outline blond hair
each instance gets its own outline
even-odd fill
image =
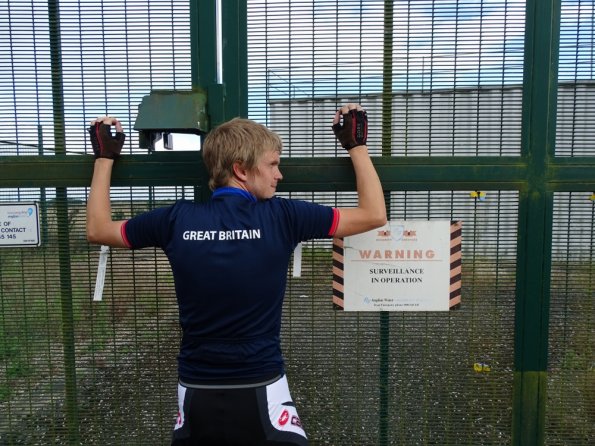
[[[233,175],[233,166],[237,161],[246,169],[251,170],[255,168],[261,156],[266,152],[273,151],[281,153],[282,147],[282,140],[277,134],[266,127],[249,119],[235,118],[220,125],[210,132],[205,139],[202,147],[203,159],[210,176],[209,187],[213,190],[219,187],[226,186]]]

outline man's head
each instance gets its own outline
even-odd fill
[[[204,161],[210,175],[209,185],[212,190],[229,185],[234,180],[241,180],[242,172],[253,175],[264,155],[276,152],[277,156],[282,152],[282,140],[277,134],[266,127],[251,120],[240,118],[235,118],[218,126],[207,135],[202,147]]]

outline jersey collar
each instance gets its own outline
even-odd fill
[[[256,203],[257,198],[249,192],[245,190],[239,188],[228,186],[224,186],[226,187],[221,187],[216,189],[212,194],[212,199],[224,195],[237,195],[242,196]]]

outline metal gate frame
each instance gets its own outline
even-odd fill
[[[384,69],[382,157],[375,158],[374,162],[386,191],[435,190],[516,190],[519,194],[518,260],[517,267],[512,439],[514,445],[544,445],[546,403],[553,205],[555,191],[595,191],[595,157],[555,157],[556,112],[561,1],[526,0],[526,14],[521,149],[521,156],[483,157],[390,157],[391,137],[390,133],[392,60],[386,60]],[[61,231],[60,268],[66,383],[66,408],[70,438],[76,439],[78,426],[70,270],[67,223],[67,187],[89,187],[93,164],[92,156],[66,156],[61,69],[59,8],[57,0],[49,1],[53,100],[56,148],[54,156],[0,157],[0,187],[56,187],[56,203],[62,203],[58,224],[64,226]],[[234,68],[224,71],[222,83],[218,82],[216,69],[217,49],[215,45],[216,0],[209,0],[198,3],[191,0],[192,86],[205,89],[208,100],[208,110],[213,125],[235,116],[247,116],[247,14],[245,1],[222,0],[223,65]],[[113,186],[195,185],[205,197],[207,179],[202,161],[190,153],[160,152],[147,155],[130,155],[122,158],[114,168]],[[284,192],[306,188],[317,191],[352,191],[356,183],[347,158],[289,158],[284,161],[284,180],[279,189]],[[381,364],[379,440],[386,442],[389,431],[383,411],[388,411],[388,386],[381,383],[389,366],[387,355],[382,355]],[[392,48],[392,1],[386,0],[385,8],[385,48]],[[388,331],[380,347],[386,349],[390,341]]]

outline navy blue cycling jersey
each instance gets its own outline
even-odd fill
[[[172,269],[179,308],[179,318],[183,333],[178,360],[179,379],[188,384],[218,384],[256,382],[284,372],[279,336],[282,306],[290,257],[297,244],[308,239],[332,237],[338,223],[338,211],[330,207],[298,200],[290,200],[277,197],[261,201],[243,190],[226,187],[215,191],[211,200],[205,203],[196,203],[182,199],[169,207],[161,208],[136,216],[126,222],[122,229],[123,238],[130,248],[160,247],[168,257]]]

